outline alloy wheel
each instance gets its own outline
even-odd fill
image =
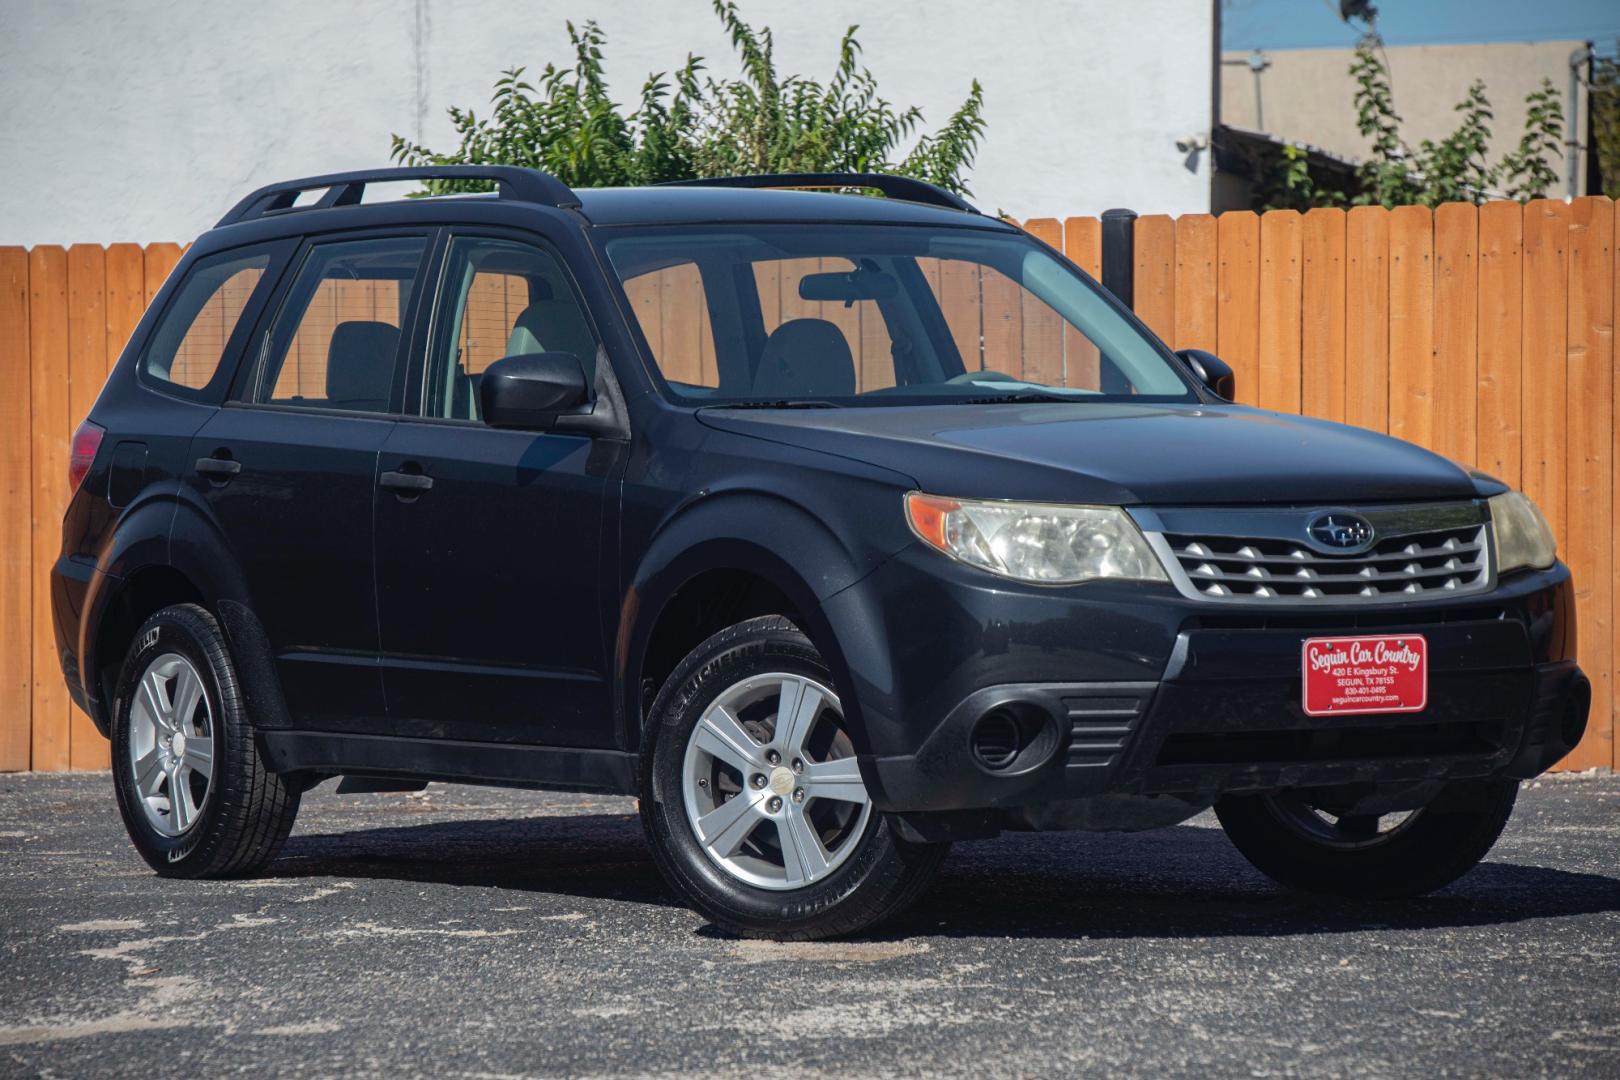
[[[165,836],[180,836],[199,819],[212,789],[215,727],[212,706],[202,678],[189,659],[178,653],[164,653],[151,661],[139,679],[130,708],[128,753],[137,800],[148,824]]]
[[[704,853],[727,874],[749,885],[772,890],[801,889],[828,877],[852,855],[865,831],[872,811],[835,692],[812,677],[775,671],[746,678],[723,691],[705,711],[689,736],[682,769],[683,799],[689,822]]]

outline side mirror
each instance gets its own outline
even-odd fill
[[[482,418],[491,427],[542,431],[551,429],[559,417],[585,403],[589,396],[581,364],[574,354],[563,352],[543,352],[507,356],[491,364],[482,375],[479,388],[479,400]]]
[[[1210,390],[1223,399],[1230,401],[1235,399],[1235,376],[1232,368],[1212,353],[1197,349],[1178,350],[1177,355]]]

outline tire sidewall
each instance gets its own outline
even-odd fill
[[[222,667],[223,645],[212,626],[196,612],[183,608],[168,608],[156,614],[142,626],[120,672],[114,702],[111,747],[113,781],[119,807],[132,840],[145,861],[161,873],[183,876],[203,870],[220,826],[223,779],[229,767],[230,729],[238,703],[233,674]],[[132,702],[140,679],[153,659],[168,652],[183,655],[200,674],[212,722],[213,758],[207,800],[194,824],[178,836],[168,836],[155,829],[146,819],[134,781],[129,750]],[[215,642],[202,641],[202,635],[212,631]]]
[[[1238,850],[1259,870],[1288,887],[1370,899],[1391,899],[1427,893],[1451,883],[1483,859],[1502,832],[1515,804],[1518,784],[1511,781],[1487,781],[1479,785],[1483,806],[1476,810],[1453,811],[1426,809],[1405,828],[1382,842],[1359,848],[1342,848],[1303,835],[1261,796],[1222,799],[1215,809],[1223,827]]]
[[[777,671],[803,675],[833,687],[831,674],[810,641],[783,620],[750,620],[742,637],[720,643],[729,631],[710,639],[676,669],[653,704],[643,756],[643,818],[662,867],[709,916],[762,929],[789,930],[840,904],[862,888],[894,850],[894,837],[882,814],[874,810],[860,836],[845,841],[859,846],[836,870],[815,884],[796,890],[770,890],[748,884],[731,876],[711,859],[698,841],[687,814],[682,786],[687,741],[706,710],[726,690],[747,677]]]

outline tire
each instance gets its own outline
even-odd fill
[[[673,889],[723,931],[742,937],[809,940],[856,933],[898,912],[919,897],[937,874],[949,845],[910,843],[896,836],[889,822],[870,803],[858,773],[828,669],[811,641],[784,617],[768,616],[743,621],[710,637],[685,658],[666,681],[652,706],[641,756],[641,816],[658,868]],[[703,845],[694,818],[735,805],[734,824]],[[734,701],[738,724],[727,729],[750,746],[715,742],[715,726]],[[777,744],[790,753],[773,764],[766,756]],[[779,714],[807,717],[779,727]]]
[[[113,703],[112,736],[113,779],[119,807],[134,847],[160,876],[179,878],[211,878],[250,875],[275,857],[295,822],[301,791],[289,779],[269,771],[260,751],[252,719],[246,709],[224,638],[214,617],[200,606],[185,604],[162,609],[142,625],[124,662]]]
[[[1299,800],[1284,793],[1222,798],[1214,809],[1231,843],[1260,871],[1288,888],[1348,898],[1380,900],[1412,897],[1431,892],[1453,882],[1480,862],[1497,840],[1511,815],[1519,786],[1515,780],[1494,780],[1454,784],[1431,807],[1413,812],[1403,823],[1381,833],[1372,815],[1340,818],[1332,825]]]

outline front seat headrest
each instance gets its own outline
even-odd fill
[[[843,331],[828,320],[800,317],[783,323],[767,338],[754,380],[753,394],[770,398],[840,397],[854,395],[856,388],[856,375],[852,352]]]
[[[398,328],[387,323],[357,320],[340,323],[335,327],[328,349],[326,373],[326,393],[329,404],[335,408],[377,412],[387,411],[400,333]]]

